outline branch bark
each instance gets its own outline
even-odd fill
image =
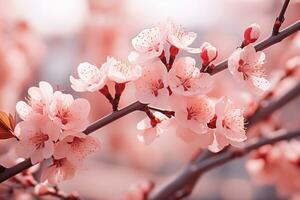
[[[272,35],[277,35],[279,32],[279,30],[281,26],[285,19],[285,16],[284,16],[288,6],[290,2],[290,0],[285,0],[285,1],[282,7],[278,17],[276,19],[274,24],[273,29]]]
[[[217,155],[217,156],[206,159],[204,162],[191,164],[184,169],[179,174],[173,181],[172,187],[168,187],[164,189],[164,192],[159,192],[161,191],[151,193],[148,200],[153,200],[170,199],[170,196],[174,194],[177,190],[174,191],[173,187],[179,188],[190,183],[190,181],[196,177],[198,177],[205,172],[240,157],[246,155],[252,151],[257,149],[267,144],[273,144],[285,140],[289,140],[300,136],[300,129],[296,130],[290,131],[285,134],[280,135],[272,138],[263,139],[255,143],[247,145],[244,149],[238,149],[231,151],[225,151]]]

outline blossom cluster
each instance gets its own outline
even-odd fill
[[[284,141],[274,145],[267,145],[262,147],[253,153],[250,159],[246,162],[246,167],[248,171],[251,175],[255,182],[261,185],[275,185],[276,189],[281,196],[286,197],[292,196],[294,199],[298,199],[300,196],[299,189],[300,191],[300,184],[299,177],[300,173],[299,169],[300,153],[300,145],[298,140],[294,140],[290,141]]]
[[[132,40],[133,51],[129,54],[127,61],[120,61],[109,56],[106,62],[99,67],[84,62],[78,66],[78,78],[70,77],[73,90],[80,92],[90,92],[99,91],[107,97],[113,103],[113,99],[109,93],[106,85],[108,81],[115,82],[116,94],[120,95],[124,88],[120,92],[117,86],[121,84],[125,87],[125,83],[132,82],[135,86],[135,96],[138,101],[149,106],[145,111],[148,116],[137,124],[137,129],[140,130],[137,139],[146,144],[152,143],[158,136],[171,130],[175,130],[177,136],[186,142],[194,142],[204,148],[208,148],[216,153],[229,144],[239,147],[247,139],[245,129],[243,109],[234,104],[234,102],[225,96],[217,98],[209,97],[209,93],[215,85],[214,77],[210,74],[215,68],[214,62],[218,55],[218,49],[206,41],[198,48],[190,47],[198,34],[186,31],[183,27],[175,24],[170,20],[165,23],[142,31]],[[228,59],[228,68],[234,79],[256,96],[261,95],[269,88],[269,83],[265,76],[263,65],[266,55],[262,52],[257,52],[252,44],[257,40],[260,34],[259,25],[253,24],[246,28],[242,45],[234,51]],[[191,56],[179,56],[180,50],[192,54]],[[201,60],[201,65],[196,62],[195,55]],[[158,109],[154,112],[150,111],[152,106]],[[167,47],[169,47],[169,59],[167,59]]]
[[[69,94],[65,94],[60,91],[54,91],[50,84],[43,81],[39,83],[39,87],[33,87],[29,88],[27,102],[23,101],[19,101],[16,106],[17,113],[23,121],[19,122],[15,129],[15,135],[18,140],[16,147],[16,153],[19,157],[30,158],[33,165],[47,159],[51,158],[51,163],[48,167],[44,169],[41,176],[41,180],[55,185],[63,180],[71,179],[75,174],[76,170],[82,166],[85,158],[90,154],[96,151],[100,148],[100,144],[97,138],[82,133],[88,125],[88,117],[90,110],[90,105],[88,101],[82,98],[75,99]]]

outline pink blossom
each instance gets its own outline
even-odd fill
[[[101,66],[107,68],[107,75],[110,80],[115,82],[118,83],[125,83],[127,82],[136,80],[141,76],[142,70],[141,66],[123,62],[119,61],[112,57],[107,57],[107,61]]]
[[[207,122],[208,124],[213,117],[214,115],[214,106],[210,99],[208,97],[204,96],[192,96],[190,97],[176,97],[172,98],[175,99],[173,102],[172,108],[175,112],[175,119],[178,124],[183,127],[191,130],[194,132],[199,134],[206,133],[208,129]]]
[[[167,41],[172,45],[178,48],[178,49],[182,49],[187,51],[191,53],[199,53],[202,51],[198,48],[193,48],[189,47],[194,41],[196,39],[197,35],[195,32],[189,32],[185,31],[183,27],[179,25],[176,24],[170,20],[168,20],[165,26],[167,37]]]
[[[90,110],[90,106],[89,102],[85,99],[81,98],[75,99],[75,101],[71,94],[65,94],[59,91],[54,92],[53,100],[49,107],[50,117],[64,130],[71,130],[82,131],[87,127],[88,123],[88,117]]]
[[[60,135],[60,128],[54,123],[46,117],[40,115],[32,116],[30,120],[20,122],[16,127],[15,131],[16,135],[19,139],[18,145],[16,145],[16,151],[17,155],[26,158],[30,157],[32,163],[34,164],[39,162],[52,156],[54,150],[54,146],[53,142],[57,141]]]
[[[145,200],[147,195],[151,191],[154,186],[154,184],[152,182],[148,181],[143,181],[143,182],[136,184],[135,184],[131,186],[129,191],[125,194],[125,198],[122,200]]]
[[[132,39],[132,45],[134,48],[136,50],[129,55],[129,59],[130,61],[143,62],[159,57],[162,53],[164,47],[165,39],[165,34],[160,31],[162,30],[158,27],[152,27],[154,28],[145,29],[139,33],[136,37]]]
[[[257,24],[252,24],[247,27],[246,28],[244,32],[244,45],[247,45],[251,43],[254,43],[260,36],[261,31],[260,30],[260,26]]]
[[[35,194],[40,196],[49,194],[54,193],[55,193],[55,189],[54,188],[49,186],[48,183],[48,181],[44,181],[46,182],[42,182],[38,184],[34,187],[34,192]]]
[[[203,62],[203,66],[207,66],[213,61],[217,58],[218,52],[216,48],[217,47],[212,46],[210,43],[206,42],[204,42],[202,46],[199,48],[201,49],[200,56]]]
[[[169,72],[168,77],[168,83],[172,91],[176,94],[188,96],[200,94],[204,94],[208,93],[211,89],[213,85],[212,77],[207,73],[201,73],[199,69],[200,68],[195,67],[196,63],[194,59],[190,57],[182,57],[175,61],[174,65]]]
[[[27,103],[23,101],[19,101],[16,105],[16,110],[22,120],[27,120],[30,118],[33,113],[45,114],[49,111],[47,111],[49,104],[51,101],[53,97],[53,89],[52,87],[49,83],[42,81],[39,83],[39,87],[33,87],[29,88],[28,93],[29,97],[28,99],[28,103]]]
[[[77,167],[65,158],[61,158],[63,159],[56,160],[54,159],[52,164],[43,170],[41,177],[41,181],[43,182],[47,180],[50,184],[56,185],[61,182],[65,180],[68,180],[74,177],[77,169]]]
[[[141,131],[138,135],[137,137],[139,141],[148,145],[152,143],[154,140],[155,139],[165,132],[170,124],[170,119],[166,116],[159,112],[153,112],[154,117],[155,117],[154,121],[149,119],[149,117],[147,117],[140,121],[137,125],[137,129]]]
[[[240,147],[247,138],[246,135],[244,124],[243,110],[238,108],[235,108],[233,104],[228,98],[224,97],[223,97],[216,103],[215,107],[216,119],[216,129],[211,131],[215,131],[214,134],[214,144],[211,148],[216,150],[217,149],[221,150],[223,148],[229,144],[234,145],[232,146]]]
[[[135,89],[136,87],[135,95],[137,99],[143,103],[149,103],[153,105],[162,104],[164,103],[169,95],[169,92],[167,88],[166,78],[167,70],[165,66],[159,61],[153,61],[155,62],[150,62],[145,64],[142,70],[142,74],[140,78],[136,81],[135,82]]]
[[[100,141],[96,138],[95,137],[86,135],[82,133],[76,133],[74,134],[66,136],[63,140],[62,140],[55,144],[54,157],[56,159],[66,158],[71,162],[76,165],[80,165],[87,156],[99,150],[100,148]]]
[[[239,48],[229,57],[228,62],[228,68],[230,72],[238,82],[246,86],[249,90],[255,94],[260,95],[264,92],[269,89],[270,85],[269,81],[265,79],[264,68],[263,70],[263,65],[265,58],[265,54],[262,52],[256,52],[255,48],[251,44],[242,49]]]
[[[85,62],[80,64],[79,65],[77,69],[79,79],[76,79],[72,76],[70,76],[71,87],[76,91],[79,92],[83,92],[87,91],[92,92],[96,91],[102,88],[106,83],[107,79],[106,68],[104,67],[99,68],[89,63]]]

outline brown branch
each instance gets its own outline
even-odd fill
[[[171,180],[157,189],[152,193],[150,195],[149,200],[161,199],[159,198],[164,199],[165,197],[169,197],[182,189],[182,188],[187,187],[189,193],[191,193],[194,186],[196,182],[200,177],[201,173],[197,174],[190,178],[188,182],[183,182],[180,180],[185,179],[185,177],[189,172],[191,166],[198,165],[202,163],[206,163],[207,160],[210,160],[215,158],[218,159],[218,157],[226,152],[231,152],[224,150],[223,152],[213,155],[207,151],[198,155],[198,158],[193,160]],[[258,112],[254,113],[252,117],[250,117],[248,121],[247,128],[249,128],[256,123],[264,119],[271,114],[282,107],[295,98],[300,94],[300,81],[296,86],[289,91],[280,98],[272,102],[268,105],[259,109]]]
[[[290,0],[285,0],[285,1],[282,7],[278,17],[276,18],[273,28],[272,36],[273,34],[273,36],[278,34],[279,32],[279,30],[281,26],[285,19],[285,16],[284,16],[288,6],[290,2]]]
[[[198,177],[205,172],[235,159],[243,156],[254,150],[255,150],[267,144],[273,144],[285,140],[289,140],[296,137],[300,137],[300,129],[296,130],[290,131],[285,134],[280,135],[272,138],[263,139],[255,143],[247,145],[244,149],[236,149],[232,151],[225,151],[217,155],[217,156],[206,159],[204,162],[198,163],[193,164],[188,166],[183,170],[179,174],[173,181],[173,187],[179,188],[190,183],[190,180],[194,179],[195,176]],[[148,200],[153,200],[170,199],[169,197],[174,194],[177,190],[174,191],[173,188],[165,188],[164,192],[158,191],[151,193]]]
[[[276,35],[273,35],[257,44],[255,47],[256,50],[259,51],[263,50],[271,46],[280,42],[287,37],[296,32],[300,30],[300,20],[286,28],[280,32]],[[228,66],[227,60],[225,60],[216,65],[216,66],[212,71],[210,74],[213,75],[226,69]]]
[[[89,134],[118,119],[130,113],[138,110],[142,110],[146,105],[139,102],[136,102],[120,110],[116,111],[109,115],[98,120],[93,123],[83,131],[83,133],[88,134]],[[0,174],[0,183],[21,172],[26,169],[27,169],[32,166],[30,159],[26,159],[26,160],[10,168],[7,168],[3,170]]]

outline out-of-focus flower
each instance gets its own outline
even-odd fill
[[[238,82],[246,86],[249,90],[255,94],[260,95],[264,92],[269,89],[270,85],[269,81],[265,77],[263,66],[265,58],[265,54],[262,52],[256,52],[255,48],[251,45],[249,45],[244,48],[239,48],[229,57],[228,62],[228,68],[230,72]]]
[[[43,182],[47,180],[50,184],[56,185],[61,182],[65,180],[68,180],[74,177],[77,169],[77,167],[65,158],[64,158],[56,160],[54,159],[52,164],[43,170],[41,177],[41,181]]]
[[[139,141],[148,145],[152,143],[154,140],[155,139],[165,132],[169,126],[171,122],[171,119],[164,115],[160,112],[153,112],[153,115],[154,119],[149,119],[151,118],[147,117],[140,121],[137,125],[137,129],[141,131],[141,132],[138,133],[137,137]]]
[[[168,85],[169,85],[171,89],[175,94],[188,96],[208,93],[211,89],[213,85],[212,77],[207,73],[201,73],[199,69],[195,66],[196,62],[193,58],[189,57],[182,57],[175,61],[174,65],[171,69],[168,74]]]
[[[299,196],[300,182],[299,178],[300,174],[299,166],[300,154],[299,141],[295,140],[290,141],[284,141],[274,145],[267,145],[262,147],[256,151],[252,154],[251,158],[247,161],[246,166],[247,169],[256,183],[264,185],[275,185],[277,191],[281,196],[286,197],[291,197],[298,194]]]
[[[106,68],[104,67],[100,67],[100,69],[97,67],[89,63],[85,62],[80,64],[77,69],[79,79],[76,79],[72,76],[70,76],[71,87],[76,91],[79,92],[83,92],[87,91],[92,92],[102,89],[106,83],[107,79],[107,75]]]
[[[106,63],[105,63],[101,66],[104,67],[107,69],[107,75],[110,80],[115,82],[118,83],[124,83],[137,80],[141,75],[142,71],[142,70],[141,66],[133,64],[122,62],[112,57],[107,57],[107,59]]]
[[[208,42],[204,42],[202,46],[199,48],[201,49],[200,56],[203,62],[202,66],[207,66],[213,61],[217,58],[218,54],[218,52],[216,48],[217,47],[215,47],[209,43]]]
[[[36,114],[38,115],[33,116],[30,120],[21,122],[17,125],[15,131],[17,136],[20,140],[16,146],[16,151],[18,156],[28,158],[30,157],[32,163],[34,164],[39,162],[52,156],[54,150],[54,146],[53,142],[57,141],[60,135],[60,128],[48,118],[44,116]]]
[[[48,110],[48,107],[53,97],[53,89],[52,87],[49,83],[42,81],[39,83],[39,87],[33,87],[29,88],[28,93],[29,96],[28,101],[28,105],[27,103],[23,101],[19,101],[16,105],[16,110],[18,113],[21,119],[25,120],[29,119],[29,118],[32,114],[37,113],[42,115],[47,114]]]
[[[48,183],[48,181],[44,181],[46,182],[42,182],[38,184],[34,187],[34,193],[37,195],[41,196],[53,193],[55,193],[55,189],[54,188],[49,186]]]
[[[88,121],[88,117],[90,110],[90,106],[89,102],[85,99],[81,98],[75,99],[75,101],[71,94],[64,94],[60,91],[56,91],[53,96],[53,99],[49,107],[49,111],[51,119],[52,119],[64,130],[83,131],[87,126],[89,122]]]
[[[145,181],[140,183],[132,185],[130,188],[130,189],[126,194],[124,199],[122,200],[146,200],[147,198],[148,193],[153,189],[154,185],[152,182],[149,181]]]
[[[77,133],[75,134],[69,135],[67,136],[62,140],[56,144],[55,145],[54,158],[57,159],[67,158],[69,161],[76,165],[81,165],[84,160],[88,155],[97,151],[100,149],[100,141],[96,138],[92,136],[88,136],[82,133]]]
[[[246,28],[244,32],[244,38],[243,45],[245,45],[245,46],[251,43],[254,43],[260,36],[261,31],[260,30],[260,26],[257,24],[252,24],[247,27]]]
[[[147,63],[143,65],[142,74],[140,78],[136,81],[135,82],[135,89],[136,87],[135,95],[137,99],[143,103],[149,103],[152,105],[162,104],[166,101],[168,96],[169,96],[169,92],[167,88],[167,83],[166,78],[167,70],[165,66],[163,65],[161,61],[158,60],[153,62]]]
[[[226,97],[223,97],[217,101],[215,107],[216,118],[215,119],[215,124],[210,127],[214,133],[214,143],[210,146],[210,150],[215,151],[219,151],[229,144],[235,146],[240,147],[243,142],[247,139],[244,124],[243,109],[235,108],[232,102]]]

